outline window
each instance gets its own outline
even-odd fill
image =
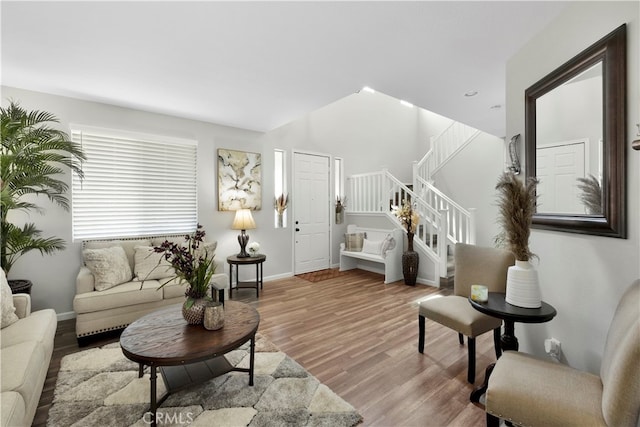
[[[276,149],[274,151],[274,195],[276,207],[274,210],[274,226],[277,228],[286,228],[287,220],[287,210],[285,209],[279,213],[278,206],[278,201],[282,201],[282,198],[289,198],[286,189],[286,154],[284,150]]]
[[[334,157],[334,186],[335,184],[334,192],[335,190],[336,202],[339,198],[344,203],[344,190],[343,167],[343,159],[338,157]]]
[[[103,238],[181,233],[195,231],[197,223],[197,198],[196,167],[197,141],[78,126],[72,126],[71,135],[73,141],[82,145],[87,157],[82,166],[85,176],[83,181],[74,173],[72,187],[73,239]]]

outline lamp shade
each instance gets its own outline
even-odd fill
[[[232,225],[232,229],[237,230],[242,230],[255,229],[256,227],[255,223],[252,217],[251,210],[247,209],[240,209],[236,211],[236,214]]]

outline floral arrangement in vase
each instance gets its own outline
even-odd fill
[[[417,228],[419,221],[419,217],[418,213],[409,202],[403,199],[401,206],[395,208],[394,213],[407,233],[413,235]]]
[[[175,277],[169,278],[160,285],[159,289],[177,279],[179,283],[188,285],[185,294],[187,298],[183,306],[183,315],[188,323],[198,324],[203,322],[204,308],[211,299],[208,294],[211,280],[216,270],[213,254],[209,254],[207,249],[201,246],[204,241],[205,232],[199,223],[197,229],[193,234],[185,236],[185,243],[174,243],[166,240],[159,246],[154,247],[154,252],[161,254],[157,268],[164,259],[175,269]],[[188,314],[193,309],[194,313]]]
[[[508,268],[505,299],[507,303],[524,308],[537,308],[541,306],[541,296],[537,272],[530,263],[531,258],[537,257],[529,249],[529,240],[532,220],[537,204],[536,188],[538,180],[530,177],[526,182],[517,178],[513,172],[505,172],[499,179],[496,186],[498,193],[498,222],[503,230],[496,240],[514,254],[517,264]]]
[[[260,245],[259,243],[254,241],[255,242],[251,242],[247,247],[248,250],[251,256],[253,257],[257,255],[260,249]]]

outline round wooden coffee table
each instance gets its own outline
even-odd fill
[[[121,333],[120,344],[124,355],[129,359],[140,364],[139,377],[142,377],[144,366],[150,366],[150,402],[151,424],[156,426],[156,409],[173,391],[205,381],[233,370],[249,373],[249,386],[253,386],[253,378],[255,351],[255,337],[260,319],[258,312],[252,307],[243,303],[228,300],[224,305],[225,322],[222,329],[210,332],[201,325],[188,325],[181,313],[181,304],[173,305],[146,315],[132,323]],[[232,367],[223,355],[235,349],[250,340],[250,365],[248,369]],[[157,380],[157,368],[160,368],[168,392],[158,401],[156,394]]]

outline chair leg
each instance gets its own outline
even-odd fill
[[[419,316],[419,324],[418,349],[420,353],[424,353],[425,331],[425,317],[420,315]]]
[[[502,352],[501,347],[501,327],[500,327],[493,329],[494,345],[496,357],[497,359],[500,358]]]
[[[489,427],[499,427],[500,421],[500,419],[492,414],[486,413],[486,426]]]
[[[462,333],[458,333],[458,336],[460,345],[464,345],[464,337]]]
[[[468,382],[473,384],[475,380],[475,364],[476,366],[475,355],[476,350],[475,342],[475,338],[469,337],[467,341],[468,347]]]

